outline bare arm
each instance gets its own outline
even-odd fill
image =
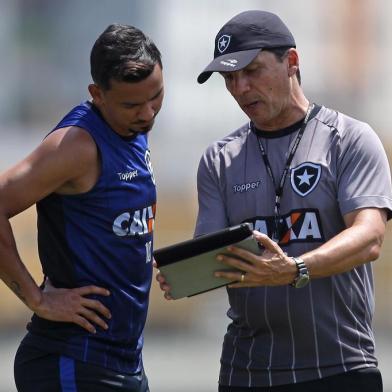
[[[260,257],[244,250],[233,247],[229,248],[233,254],[242,257],[246,262],[227,256],[221,255],[220,260],[226,264],[238,268],[246,273],[245,281],[231,286],[233,287],[271,286],[288,284],[293,281],[297,273],[296,266],[290,256],[298,256],[303,259],[309,270],[312,279],[334,275],[348,271],[357,266],[378,259],[386,226],[386,211],[375,208],[364,208],[350,213],[344,216],[347,228],[318,248],[301,255],[286,255],[281,248],[264,234],[255,232],[254,236],[266,249]],[[234,272],[217,272],[216,276],[240,280],[242,273]]]
[[[384,236],[387,218],[386,210],[374,208],[365,208],[350,213],[344,216],[347,229],[343,231],[318,248],[301,256],[308,267],[311,278],[316,278],[328,276],[341,273],[367,262],[376,260],[379,256]]]
[[[79,193],[88,190],[95,182],[97,177],[98,157],[95,144],[88,133],[76,127],[57,131],[48,136],[37,149],[15,166],[0,175],[0,277],[11,290],[33,311],[40,316],[52,320],[73,322],[94,333],[95,329],[91,322],[106,328],[106,323],[98,316],[97,311],[106,317],[110,317],[109,311],[99,302],[84,297],[89,294],[109,295],[108,290],[94,286],[69,290],[63,289],[53,289],[43,292],[39,288],[21,260],[17,250],[9,219],[32,205],[52,192],[67,193]]]

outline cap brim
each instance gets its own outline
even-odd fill
[[[229,53],[215,58],[200,74],[197,79],[198,83],[202,84],[210,77],[213,72],[231,72],[239,70],[245,67],[253,61],[258,54],[261,50],[263,49],[259,48],[243,51]]]

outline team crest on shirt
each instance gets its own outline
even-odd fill
[[[151,179],[154,185],[155,185],[155,179],[153,171],[152,162],[151,164],[150,150],[146,150],[145,155],[145,161],[147,168],[150,173],[151,177]]]
[[[231,36],[227,35],[223,35],[218,39],[217,44],[217,48],[220,53],[223,53],[227,49],[229,45],[231,40]]]
[[[291,185],[294,191],[299,195],[303,197],[307,195],[313,191],[316,187],[320,179],[321,175],[321,165],[309,162],[305,162],[291,170]]]

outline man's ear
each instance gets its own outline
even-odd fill
[[[100,105],[102,102],[102,91],[100,87],[98,85],[94,84],[90,84],[88,87],[89,92],[95,104]]]
[[[290,48],[287,54],[288,64],[288,76],[290,77],[294,76],[297,72],[299,68],[299,59],[297,50],[293,48]]]

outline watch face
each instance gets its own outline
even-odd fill
[[[297,288],[301,288],[307,285],[309,281],[309,276],[306,274],[302,275],[300,275],[295,283],[295,287]]]

